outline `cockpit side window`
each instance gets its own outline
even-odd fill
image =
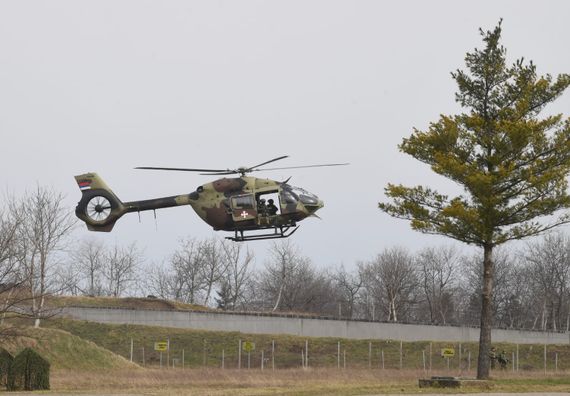
[[[283,201],[287,204],[295,204],[297,201],[297,199],[291,191],[287,190],[284,189],[281,194],[282,198]]]
[[[232,197],[232,206],[233,208],[242,209],[253,209],[254,207],[254,200],[253,195],[249,194],[251,195],[244,195],[240,196]]]

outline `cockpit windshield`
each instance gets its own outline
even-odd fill
[[[301,188],[293,186],[288,186],[288,187],[285,191],[288,193],[292,194],[296,199],[300,201],[304,204],[311,205],[316,205],[318,202],[318,197],[315,195]]]

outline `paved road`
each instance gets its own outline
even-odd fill
[[[422,392],[423,395],[438,396],[491,396],[512,396],[516,395],[533,396],[570,396],[570,393],[565,392],[563,393],[554,393],[550,392],[546,393],[539,393],[535,392],[531,393],[474,393],[452,394],[448,393],[442,394],[436,393]],[[95,393],[97,394],[89,393],[54,393],[48,392],[43,394],[58,396],[150,396],[154,394],[152,392],[146,393],[131,393],[111,394]],[[9,396],[37,396],[39,392],[10,392]],[[400,396],[418,396],[419,394],[397,394]],[[364,396],[381,396],[384,394],[375,394],[373,395],[361,395]]]

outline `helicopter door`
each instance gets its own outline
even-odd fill
[[[257,215],[257,211],[255,207],[255,202],[253,194],[248,194],[246,195],[241,195],[232,197],[231,199],[232,217],[235,222],[239,222],[256,219]]]

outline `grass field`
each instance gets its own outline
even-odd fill
[[[171,369],[118,370],[109,375],[107,371],[90,372],[79,375],[74,371],[61,370],[55,373],[52,380],[53,388],[64,392],[82,391],[140,393],[162,395],[346,395],[359,395],[415,393],[419,394],[434,393],[457,393],[458,390],[418,389],[418,379],[426,374],[420,370],[314,369],[265,370]],[[565,372],[558,376],[537,377],[527,373],[522,376],[501,373],[489,384],[460,389],[460,393],[479,392],[560,392],[570,390],[570,378]]]
[[[313,368],[374,368],[399,369],[401,364],[402,369],[423,370],[425,356],[425,367],[455,375],[460,375],[476,365],[478,347],[475,343],[415,342],[402,342],[391,340],[353,340],[333,338],[310,338],[281,335],[264,335],[233,332],[221,332],[134,325],[114,325],[62,319],[43,322],[45,326],[64,330],[107,349],[130,360],[131,338],[133,342],[133,361],[145,367],[160,365],[160,354],[153,349],[155,342],[170,340],[170,352],[162,355],[163,365],[175,359],[174,366],[181,366],[184,357],[184,367],[203,368],[221,367],[223,358],[225,368],[238,368],[238,340],[255,342],[255,349],[249,356],[250,368],[260,368],[262,352],[265,360],[264,367],[273,365],[272,350],[275,344],[275,368],[301,368],[302,356],[307,342],[309,347],[309,366]],[[544,373],[544,345],[494,344],[498,351],[504,350],[510,360],[518,352],[518,370],[530,372],[536,371]],[[548,345],[546,353],[547,372],[570,370],[570,345]],[[440,357],[440,349],[448,347],[456,348],[456,356],[448,360]],[[241,367],[247,367],[247,354],[242,352]],[[403,349],[400,361],[400,344]],[[512,372],[512,364],[507,368]],[[459,354],[461,348],[461,360]]]
[[[334,338],[310,338],[281,335],[266,335],[207,331],[134,325],[114,325],[55,318],[42,321],[43,328],[20,327],[20,337],[1,338],[0,345],[15,354],[24,347],[32,346],[52,363],[51,384],[53,393],[124,393],[158,395],[358,395],[417,393],[441,393],[442,390],[418,389],[418,378],[436,375],[474,377],[477,357],[476,343],[402,342],[395,340],[353,340]],[[568,392],[570,388],[570,345],[551,345],[546,347],[546,370],[544,365],[545,345],[493,344],[499,351],[504,350],[509,358],[519,353],[518,371],[510,363],[507,370],[492,370],[493,381],[486,385],[461,389],[462,393],[489,391],[518,393],[529,392]],[[54,305],[120,306],[127,308],[140,307],[141,299],[60,299]],[[194,309],[190,306],[179,306],[157,299],[143,299],[146,309]],[[242,350],[239,370],[238,366],[240,341],[255,343],[255,349],[249,354]],[[170,351],[161,353],[154,350],[154,343],[167,340],[170,345]],[[454,347],[457,355],[449,359],[440,358],[440,349]],[[309,350],[309,367],[301,368],[307,345]]]
[[[45,329],[21,328],[22,336],[3,339],[1,345],[13,353],[27,346],[32,346],[52,363],[51,387],[53,393],[127,393],[153,395],[359,395],[417,393],[434,393],[442,390],[418,389],[418,378],[434,375],[448,375],[474,377],[475,357],[472,355],[472,370],[466,368],[465,352],[475,349],[475,345],[464,344],[461,365],[457,357],[447,361],[437,357],[438,348],[451,346],[444,343],[432,343],[432,371],[429,370],[429,358],[423,370],[423,352],[429,351],[430,342],[416,343],[402,343],[402,369],[398,369],[400,362],[400,343],[388,340],[372,342],[373,353],[369,356],[369,341],[342,340],[329,338],[304,338],[287,336],[255,335],[225,332],[212,332],[143,326],[109,325],[60,319],[44,321]],[[564,369],[570,346],[550,346],[547,353],[559,352],[559,370],[555,373],[551,365],[545,373],[541,360],[544,351],[543,346],[519,346],[519,353],[524,362],[519,371],[497,370],[492,371],[493,381],[485,386],[464,388],[460,392],[561,392],[570,390],[570,372]],[[251,368],[247,370],[247,353],[242,353],[242,368],[237,370],[237,343],[239,339],[256,342],[256,349],[251,356]],[[163,367],[159,369],[157,352],[152,351],[152,342],[170,338],[173,349],[165,355]],[[136,349],[145,344],[148,349],[144,368],[137,352],[133,356],[134,363],[129,363],[131,338]],[[176,361],[175,367],[166,367],[166,356],[179,359],[182,345],[186,350],[184,369],[180,360]],[[301,353],[307,340],[309,344],[309,368],[301,368]],[[270,356],[272,341],[276,341],[275,371]],[[268,358],[261,370],[260,355],[262,348]],[[379,351],[384,352],[385,364],[382,370]],[[514,350],[515,346],[506,344],[496,346]],[[225,368],[221,368],[221,354],[224,350]],[[340,340],[342,353],[339,362],[337,353]]]

